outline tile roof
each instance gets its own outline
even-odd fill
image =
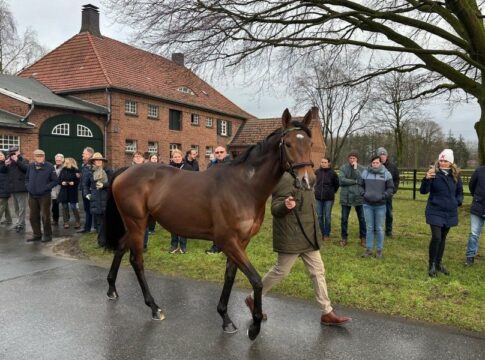
[[[66,109],[82,111],[99,114],[107,114],[108,112],[107,108],[78,99],[70,96],[64,97],[54,94],[51,90],[35,79],[31,78],[24,78],[16,76],[0,74],[0,88],[16,95],[19,95],[32,101],[36,105],[47,106]]]
[[[279,118],[275,118],[257,119],[255,118],[246,120],[245,122],[238,130],[230,144],[231,147],[244,146],[248,146],[253,145],[265,139],[270,133],[279,128],[282,127],[282,120],[280,116]],[[301,121],[304,117],[292,117],[292,120]],[[310,124],[310,130],[314,125],[314,120]]]
[[[74,36],[49,53],[32,65],[22,71],[19,75],[23,77],[34,77],[56,93],[65,93],[83,90],[103,88],[114,88],[147,95],[166,100],[215,111],[245,119],[253,116],[243,110],[221,94],[187,68],[160,56],[104,36],[98,37],[85,31]],[[196,94],[192,95],[178,91],[178,87],[188,87]]]

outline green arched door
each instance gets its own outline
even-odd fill
[[[81,154],[84,148],[88,146],[92,147],[96,151],[103,152],[103,133],[95,123],[81,116],[74,114],[66,114],[52,117],[46,120],[42,125],[39,132],[39,139],[40,149],[44,150],[46,154],[46,160],[53,163],[55,154],[61,153],[66,157],[73,157],[80,166],[82,158]]]

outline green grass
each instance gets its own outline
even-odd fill
[[[349,245],[343,249],[338,245],[340,226],[340,205],[336,202],[332,216],[332,241],[324,244],[321,251],[324,260],[329,294],[333,304],[340,305],[413,319],[452,326],[462,329],[485,332],[485,256],[476,258],[476,265],[470,268],[464,267],[465,252],[469,228],[469,210],[471,198],[467,196],[464,206],[460,208],[460,224],[450,230],[443,262],[451,273],[450,277],[441,274],[436,278],[430,278],[427,274],[427,259],[430,230],[425,223],[424,212],[427,198],[420,195],[414,202],[410,191],[402,191],[394,201],[394,238],[385,240],[383,260],[360,258],[363,250],[358,244],[357,218],[353,210],[349,222]],[[170,240],[167,232],[157,227],[156,235],[150,236],[149,249],[145,254],[145,268],[163,274],[222,283],[225,267],[225,257],[221,255],[205,256],[204,251],[212,243],[205,241],[189,240],[187,255],[172,255],[167,252]],[[274,263],[276,258],[272,250],[271,216],[269,210],[259,234],[252,239],[248,247],[248,256],[262,276]],[[299,259],[288,277],[271,292],[306,299],[314,299],[312,287],[303,265]],[[83,236],[80,247],[93,260],[104,263],[110,263],[113,254],[95,248],[95,234]],[[250,288],[249,281],[238,271],[235,287]],[[127,265],[127,255],[123,261]]]

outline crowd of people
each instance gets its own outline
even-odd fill
[[[307,190],[297,188],[289,173],[285,173],[273,192],[271,210],[273,217],[273,250],[278,254],[276,263],[263,278],[263,296],[281,280],[287,276],[298,257],[302,259],[313,282],[316,298],[322,309],[321,324],[340,325],[350,322],[350,318],[336,315],[330,303],[326,286],[324,265],[320,253],[320,241],[327,242],[331,240],[331,216],[336,194],[340,190],[341,220],[339,245],[345,248],[349,242],[348,221],[353,206],[357,214],[360,246],[366,248],[361,257],[382,259],[385,237],[393,238],[393,195],[398,191],[400,178],[398,168],[389,161],[387,149],[379,147],[367,166],[359,164],[359,154],[352,150],[337,174],[328,158],[323,157],[316,172],[315,188]],[[113,173],[102,154],[89,146],[82,151],[82,163],[79,168],[75,159],[56,153],[53,165],[45,160],[45,152],[39,148],[33,152],[33,162],[25,159],[17,146],[11,146],[6,154],[0,151],[0,220],[12,230],[19,232],[25,231],[26,208],[28,203],[33,235],[26,242],[52,242],[52,226],[59,226],[61,209],[63,226],[67,230],[71,225],[81,233],[96,231],[98,246],[102,247],[106,244],[103,222],[109,186]],[[450,229],[458,224],[458,207],[463,203],[463,184],[451,149],[445,149],[440,153],[437,162],[431,165],[421,182],[420,193],[429,195],[425,212],[426,222],[430,227],[429,260],[428,275],[435,278],[439,273],[450,275],[443,263],[446,239]],[[478,167],[472,175],[469,186],[473,199],[471,210],[471,228],[467,244],[465,265],[470,266],[474,264],[485,217],[485,167]],[[184,152],[174,149],[168,165],[184,171],[200,171],[197,152],[194,148]],[[177,234],[171,234],[169,254],[187,253],[187,238]],[[224,146],[217,146],[207,168],[230,162],[231,158]],[[159,155],[134,152],[131,166],[138,166],[147,162],[161,163]],[[145,234],[144,247],[148,247],[148,235],[155,232],[155,221],[150,217]],[[85,222],[82,228],[79,205],[79,192],[82,198]],[[206,253],[211,254],[221,253],[221,249],[213,243]],[[253,293],[244,300],[251,311],[254,307]],[[15,223],[9,207],[9,198],[12,198],[15,215]],[[290,215],[298,205],[301,219]]]

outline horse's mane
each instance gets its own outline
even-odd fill
[[[253,154],[257,157],[260,153],[264,152],[267,145],[270,139],[274,136],[283,134],[285,129],[281,128],[278,128],[271,133],[263,140],[254,145],[251,145],[249,148],[239,155],[230,163],[227,165],[235,165],[243,163]],[[297,121],[291,121],[291,127],[295,127],[300,129],[304,131],[311,138],[311,132],[309,128],[301,122]]]

